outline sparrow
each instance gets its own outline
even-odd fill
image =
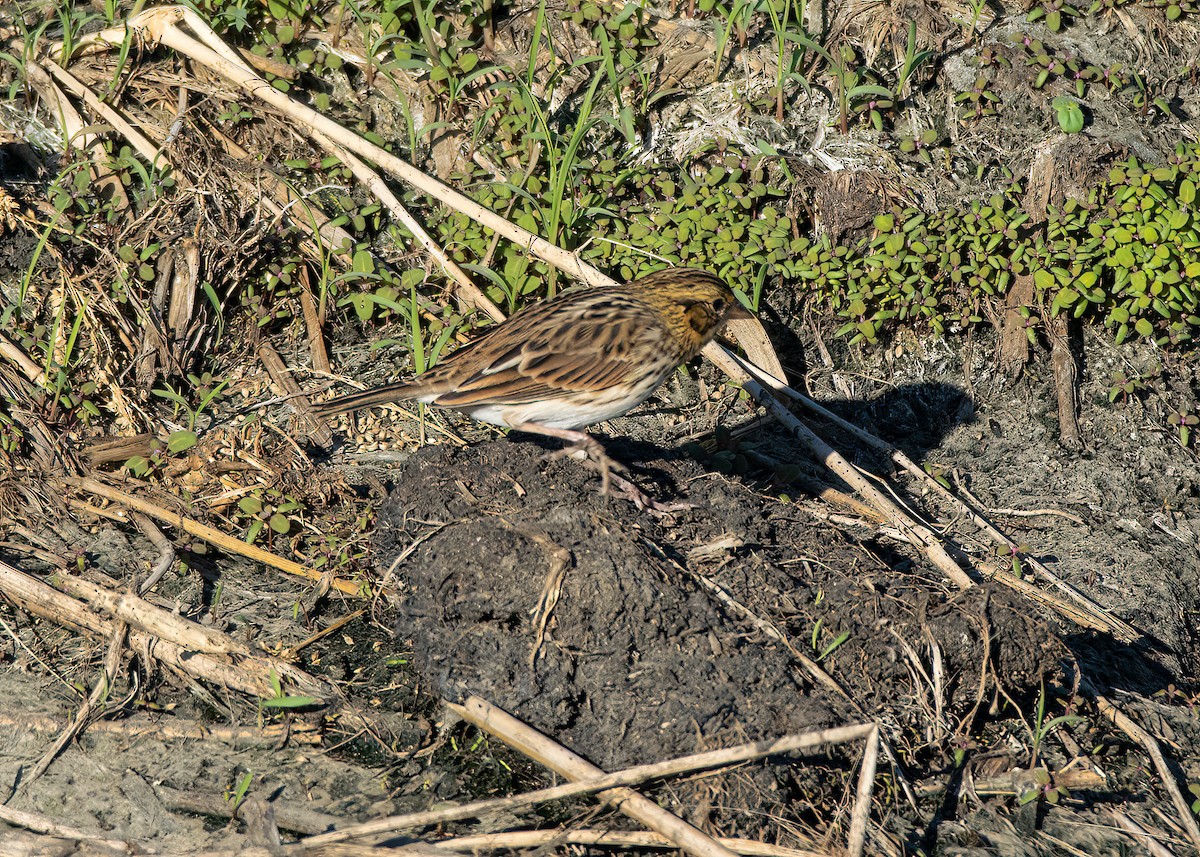
[[[393,383],[332,399],[314,407],[318,416],[325,417],[387,403],[414,401],[457,410],[484,422],[565,441],[570,445],[551,457],[584,453],[588,464],[601,473],[603,494],[615,481],[624,495],[640,506],[658,507],[654,501],[617,473],[628,472],[624,465],[608,456],[599,441],[581,429],[623,415],[645,401],[679,365],[696,357],[730,319],[751,317],[725,282],[709,272],[693,268],[672,268],[653,273],[622,285],[571,288],[544,302],[530,305],[410,381]]]

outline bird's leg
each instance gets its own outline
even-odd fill
[[[628,472],[628,467],[607,454],[602,444],[586,432],[575,430],[552,428],[533,423],[519,423],[510,425],[512,429],[565,440],[571,445],[548,455],[548,459],[553,460],[579,452],[584,452],[587,457],[585,464],[600,473],[602,481],[601,493],[606,495],[615,494],[631,501],[640,509],[649,509],[661,512],[668,512],[693,507],[688,502],[663,503],[650,496],[620,474]],[[618,490],[612,491],[613,485]]]
[[[620,462],[608,456],[602,444],[586,432],[575,430],[551,428],[534,423],[518,423],[511,426],[515,430],[552,437],[567,441],[570,445],[545,457],[549,460],[554,460],[580,452],[585,452],[588,464],[600,472],[602,480],[601,493],[608,495],[613,471],[627,472],[628,468]]]

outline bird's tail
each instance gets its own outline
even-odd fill
[[[324,417],[350,412],[377,405],[418,399],[424,392],[420,385],[407,382],[399,382],[339,397],[315,405],[314,411],[317,416]]]

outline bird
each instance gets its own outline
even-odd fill
[[[650,397],[678,366],[696,357],[730,319],[753,318],[722,279],[703,269],[679,267],[658,271],[624,284],[566,289],[553,298],[528,306],[409,381],[388,384],[328,400],[314,407],[317,416],[326,417],[387,403],[414,401],[460,411],[479,421],[565,441],[569,445],[550,457],[584,454],[587,464],[600,472],[602,493],[608,494],[613,483],[639,507],[659,508],[655,501],[619,474],[628,469],[606,453],[602,444],[582,429],[627,413]]]

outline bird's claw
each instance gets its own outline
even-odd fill
[[[616,486],[617,491],[610,491],[607,487],[603,489],[603,493],[613,496],[619,496],[632,502],[638,509],[660,514],[666,514],[696,508],[700,505],[691,501],[681,500],[663,502],[646,493],[632,482],[619,475],[609,475],[607,482]]]
[[[614,496],[629,500],[640,510],[646,510],[656,513],[667,513],[695,508],[696,504],[686,501],[661,502],[647,493],[621,474],[630,473],[627,465],[609,456],[598,442],[593,441],[591,444],[583,443],[565,449],[560,454],[576,453],[581,451],[586,453],[586,459],[582,462],[585,466],[597,471],[601,477],[600,493],[605,496]]]

